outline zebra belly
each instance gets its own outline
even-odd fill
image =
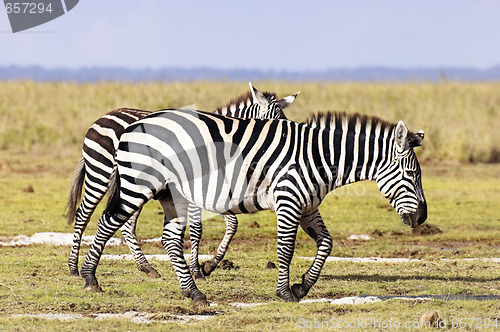
[[[266,193],[248,190],[243,194],[237,194],[233,191],[228,190],[217,196],[207,194],[195,195],[191,194],[185,187],[179,192],[191,203],[208,211],[220,214],[228,213],[228,212],[236,214],[256,212],[262,210],[272,209],[272,205],[269,201],[269,195]]]

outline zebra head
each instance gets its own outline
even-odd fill
[[[273,96],[267,97],[259,91],[249,82],[250,89],[254,105],[258,106],[258,113],[257,118],[264,119],[287,119],[282,109],[284,109],[291,105],[301,91],[298,91],[295,95],[291,95],[278,100]]]
[[[392,151],[392,155],[384,167],[380,168],[376,177],[377,185],[382,193],[401,217],[402,221],[413,228],[423,223],[427,217],[427,206],[421,182],[421,169],[413,148],[420,145],[424,137],[424,132],[420,131],[416,134],[410,133],[403,122],[399,121],[394,131],[393,148],[389,147],[388,151]]]

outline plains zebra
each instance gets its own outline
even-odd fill
[[[83,146],[83,155],[75,171],[69,196],[67,217],[70,224],[76,218],[72,249],[68,261],[70,274],[78,277],[78,259],[82,236],[93,212],[106,193],[112,171],[115,164],[114,157],[121,133],[132,123],[152,113],[152,112],[134,109],[122,108],[113,111],[100,118],[91,126],[86,135]],[[223,115],[244,118],[286,118],[282,110],[289,106],[299,93],[277,100],[276,94],[268,92],[261,93],[250,84],[250,92],[230,101],[226,106],[219,107],[213,112]],[[132,253],[138,269],[153,277],[160,277],[156,270],[150,266],[139,245],[135,234],[136,218],[133,218],[120,229]],[[192,245],[191,268],[194,275],[198,278],[203,278],[198,259],[198,249],[202,234],[201,219],[201,210],[193,205],[190,209],[190,232]],[[226,215],[225,220],[227,225],[226,233],[215,258],[204,267],[203,272],[208,275],[223,258],[228,245],[237,228],[237,220],[235,216]],[[83,198],[77,210],[84,182],[85,186]]]
[[[343,185],[362,180],[375,180],[381,192],[395,209],[405,224],[415,227],[427,219],[427,207],[421,183],[421,170],[413,148],[421,144],[424,132],[410,133],[402,121],[394,125],[373,117],[340,113],[322,113],[306,123],[298,123],[286,120],[242,120],[201,112],[178,110],[157,113],[140,120],[128,127],[121,137],[116,157],[117,177],[114,190],[108,206],[100,220],[96,237],[81,269],[86,289],[100,290],[95,273],[103,249],[107,241],[122,224],[137,213],[146,202],[155,196],[159,198],[165,212],[164,230],[162,242],[170,257],[184,294],[198,304],[206,304],[206,296],[198,290],[182,254],[187,205],[194,204],[207,210],[223,214],[245,213],[269,209],[276,210],[277,222],[279,275],[276,294],[286,301],[297,301],[304,297],[317,280],[323,265],[332,248],[332,239],[325,226],[317,208],[328,192]],[[317,254],[310,268],[302,277],[302,283],[289,286],[289,267],[293,255],[297,229],[299,225],[317,242]]]

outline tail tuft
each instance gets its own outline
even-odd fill
[[[83,185],[85,177],[85,162],[83,157],[82,157],[75,168],[74,173],[73,179],[70,185],[70,191],[67,205],[66,210],[66,215],[68,225],[72,224],[75,219],[76,214],[77,210],[77,206],[80,202]]]

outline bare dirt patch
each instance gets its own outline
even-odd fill
[[[239,269],[239,266],[236,266],[232,261],[225,259],[221,261],[219,265],[219,268],[225,270],[235,270]]]
[[[26,185],[28,186],[24,187],[22,191],[28,193],[34,193],[34,189],[32,185]]]
[[[412,229],[412,234],[415,235],[428,235],[439,234],[443,233],[441,229],[440,230],[437,226],[430,224],[426,223]]]

